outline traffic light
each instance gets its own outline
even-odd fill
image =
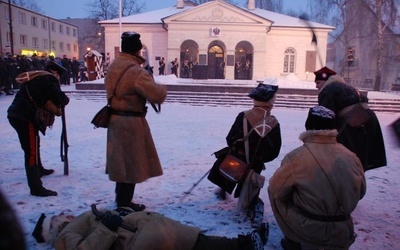
[[[354,48],[350,47],[348,47],[347,52],[347,61],[349,62],[353,62],[354,60],[355,52]]]

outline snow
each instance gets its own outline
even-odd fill
[[[211,154],[225,146],[225,137],[238,112],[251,107],[239,106],[224,107],[212,106],[193,106],[173,103],[164,103],[160,115],[149,109],[147,117],[164,171],[162,176],[150,179],[137,185],[133,201],[145,204],[148,211],[155,211],[186,224],[201,228],[205,234],[233,237],[253,230],[245,214],[236,210],[237,200],[230,196],[225,200],[218,200],[215,194],[216,186],[204,178],[186,198],[181,201],[184,192],[190,189],[211,167],[215,159]],[[1,188],[15,210],[25,231],[28,249],[51,249],[49,245],[36,243],[31,233],[41,213],[51,216],[65,210],[77,215],[90,209],[90,205],[94,203],[101,209],[114,209],[114,183],[110,181],[105,173],[106,129],[94,129],[90,122],[94,114],[105,104],[106,100],[92,98],[88,95],[78,95],[73,92],[69,94],[71,100],[66,109],[66,115],[69,146],[69,156],[70,172],[68,176],[63,175],[63,164],[60,158],[61,119],[57,118],[53,128],[47,131],[47,135],[41,138],[41,155],[45,167],[55,169],[55,174],[41,178],[45,187],[58,192],[58,196],[42,198],[30,196],[24,168],[23,152],[20,147],[17,135],[6,119],[6,111],[14,96],[0,96],[0,135],[2,152],[0,156],[1,167],[0,180]],[[353,214],[357,239],[350,249],[400,249],[400,208],[399,148],[389,126],[399,115],[395,113],[387,113],[377,112],[385,138],[388,166],[366,172],[367,190],[366,196],[361,200]],[[282,234],[276,223],[271,210],[267,193],[268,180],[279,166],[281,160],[288,152],[301,145],[299,134],[303,131],[307,111],[276,108],[272,111],[281,124],[283,144],[280,154],[274,161],[266,164],[266,170],[261,173],[266,177],[266,182],[260,196],[265,203],[265,211],[264,220],[270,223],[270,236],[266,249],[281,249],[280,244]],[[398,93],[379,93],[379,96],[389,95],[399,98]],[[281,84],[291,85],[290,80],[285,81],[279,80]],[[69,86],[62,89],[71,90],[75,86]],[[307,82],[314,88],[313,83]],[[177,81],[172,78],[171,82]]]

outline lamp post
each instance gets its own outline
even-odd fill
[[[14,44],[13,38],[13,34],[12,17],[12,13],[11,4],[10,0],[8,0],[8,4],[9,18],[10,37],[11,54],[14,54],[14,49],[13,42]]]

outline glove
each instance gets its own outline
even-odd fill
[[[153,67],[150,67],[150,65],[147,65],[143,68],[151,75],[153,75]]]
[[[105,226],[112,231],[116,231],[118,227],[122,224],[122,217],[121,217],[118,215],[109,215],[111,216],[107,216],[101,221],[104,226]]]

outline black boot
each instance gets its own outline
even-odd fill
[[[26,169],[27,177],[31,195],[36,196],[44,197],[51,196],[57,196],[57,192],[49,190],[43,187],[42,182],[40,178],[40,173],[39,166],[30,166],[25,168]]]
[[[54,170],[52,169],[45,169],[41,164],[39,167],[40,173],[40,177],[50,175],[54,173]]]

